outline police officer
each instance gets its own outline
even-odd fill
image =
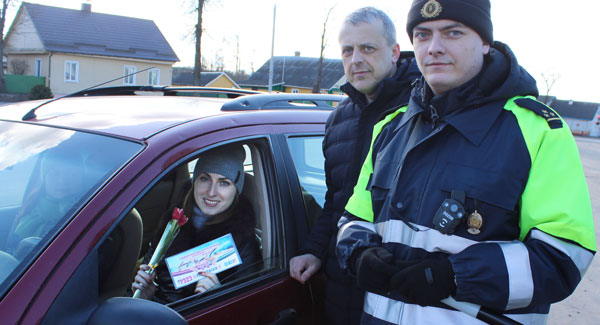
[[[596,248],[590,199],[576,145],[568,127],[555,112],[535,99],[538,94],[535,81],[519,64],[508,46],[493,39],[489,0],[414,0],[408,15],[407,31],[414,46],[416,59],[423,78],[415,85],[408,105],[386,116],[374,129],[374,142],[362,168],[354,193],[347,204],[345,217],[341,219],[337,243],[338,258],[342,267],[357,278],[358,284],[366,290],[363,323],[459,324],[478,323],[476,319],[440,304],[440,300],[452,296],[458,301],[475,303],[502,313],[522,323],[545,323],[551,304],[564,299],[572,293],[592,261]]]
[[[410,95],[411,83],[420,76],[416,62],[411,52],[401,52],[397,42],[394,24],[384,12],[372,7],[364,7],[354,11],[346,17],[339,34],[339,42],[345,75],[348,82],[340,88],[348,95],[331,114],[328,120],[323,145],[327,191],[323,210],[302,248],[290,262],[290,276],[302,283],[306,282],[317,272],[322,269],[327,277],[325,297],[325,308],[328,324],[355,324],[359,322],[362,311],[364,293],[340,268],[335,257],[335,240],[337,232],[337,224],[356,183],[362,163],[369,150],[373,127],[385,111],[406,105]]]

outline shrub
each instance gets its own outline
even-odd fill
[[[43,99],[53,98],[53,95],[49,87],[46,86],[41,84],[40,84],[33,86],[30,91],[29,98],[30,100]]]

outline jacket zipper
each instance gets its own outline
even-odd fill
[[[439,116],[436,109],[433,105],[429,105],[430,112],[431,114],[432,126],[432,130],[435,129],[436,125],[436,121],[438,120]]]

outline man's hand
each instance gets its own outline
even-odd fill
[[[290,276],[298,281],[303,284],[313,276],[321,267],[321,260],[315,256],[311,254],[305,254],[299,256],[293,257],[290,261]]]
[[[409,300],[422,306],[430,306],[438,303],[443,299],[455,293],[456,289],[456,285],[454,279],[454,273],[450,261],[446,258],[440,259],[425,259],[416,262],[418,263],[406,267],[399,271],[392,277],[390,282],[391,290],[398,293]]]
[[[357,277],[358,286],[361,288],[371,292],[383,295],[387,294],[390,289],[390,281],[392,276],[398,272],[401,268],[395,265],[393,255],[388,251],[381,247],[371,247],[357,253],[355,260],[355,269]]]

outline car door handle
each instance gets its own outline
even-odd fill
[[[292,325],[296,317],[296,313],[295,309],[291,308],[288,309],[285,309],[280,311],[278,314],[278,319],[271,323],[271,325]]]

